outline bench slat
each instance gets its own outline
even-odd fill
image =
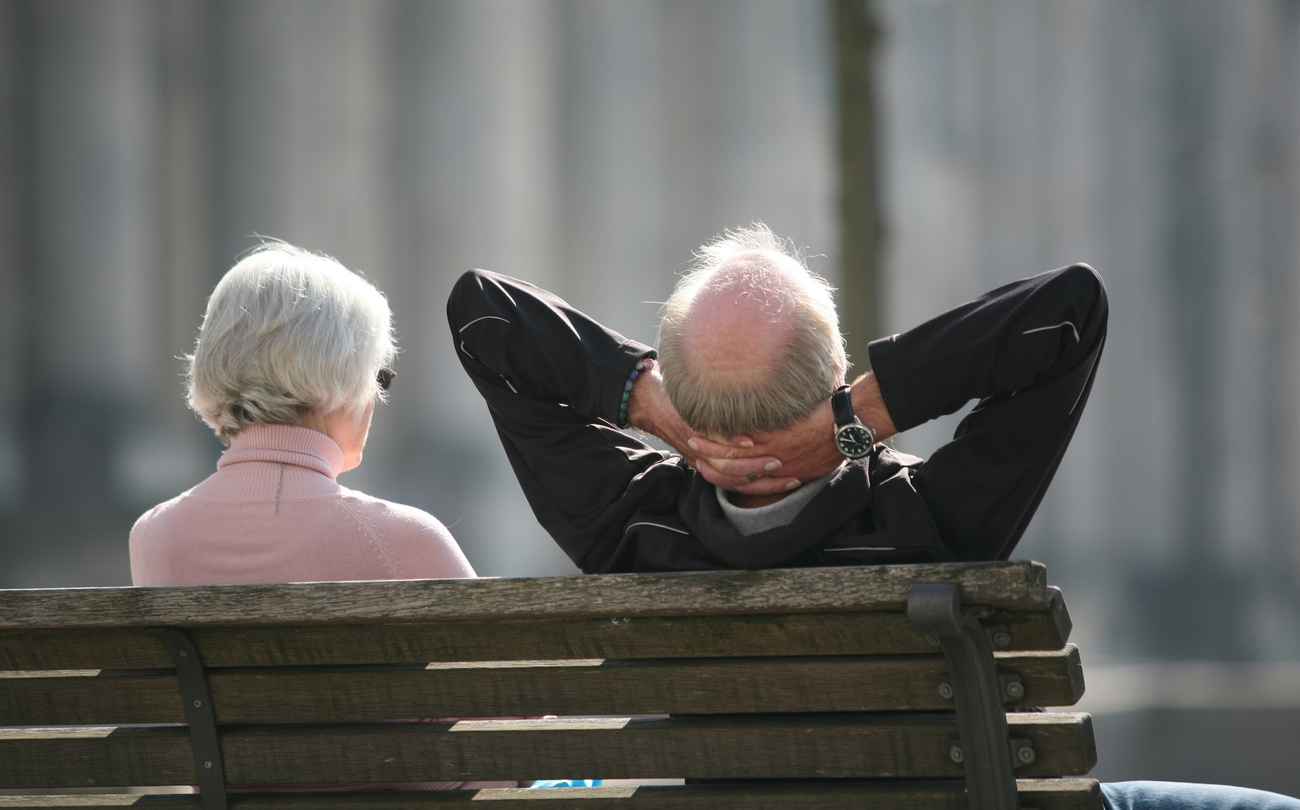
[[[550,620],[446,621],[318,626],[203,628],[189,632],[206,666],[218,667],[598,658],[616,659],[690,657],[886,654],[930,654],[935,651],[911,629],[902,610],[852,612]],[[74,629],[0,630],[0,670],[31,670],[169,668],[172,663],[161,642],[143,629]],[[995,611],[991,621],[1007,626],[1011,639],[1010,650],[1058,650],[1068,641],[1069,619],[1063,608],[1053,611]]]
[[[810,658],[613,661],[595,659],[581,666],[548,660],[529,667],[465,664],[448,669],[359,667],[223,669],[209,671],[209,686],[219,724],[293,722],[354,722],[403,717],[741,713],[759,706],[772,713],[914,710],[946,710],[952,705],[939,695],[937,685],[947,666],[940,655],[896,657],[847,656]],[[11,725],[174,723],[187,721],[173,671],[133,671],[39,677],[0,677],[0,723]],[[1083,684],[1077,647],[1053,653],[1009,654],[998,658],[999,669],[1020,674],[1026,690],[1020,706],[1069,706],[1082,696]]]
[[[0,591],[0,628],[32,627],[203,626],[444,619],[557,618],[761,612],[789,612],[903,608],[913,584],[935,581],[958,582],[964,605],[1050,607],[1052,593],[1046,583],[1045,566],[1030,562],[824,568],[472,580],[422,580],[203,587],[34,589]]]
[[[947,756],[957,733],[953,715],[859,715],[750,716],[739,722],[727,716],[656,719],[478,721],[229,728],[220,733],[228,784],[372,782],[600,777],[605,778],[872,778],[961,777],[962,769]],[[128,784],[194,784],[193,765],[184,728],[134,728],[102,732],[10,730],[0,731],[0,761],[5,762],[2,787],[110,786]],[[1011,737],[1032,740],[1037,760],[1017,773],[1024,777],[1085,774],[1096,761],[1091,719],[1084,713],[1011,714]]]
[[[0,788],[27,788],[50,787],[73,788],[120,787],[130,785],[196,785],[194,761],[187,728],[181,727],[79,727],[46,729],[0,729]]]
[[[557,810],[574,807],[590,810],[967,810],[963,783],[949,780],[928,782],[866,783],[764,783],[753,785],[697,785],[674,787],[644,786],[633,789],[616,787],[567,789],[342,793],[322,793],[303,795],[263,794],[233,795],[230,802],[231,810],[411,810],[486,799],[518,804],[531,810]],[[38,810],[73,807],[79,810],[119,810],[124,807],[151,808],[199,808],[199,798],[193,795],[163,795],[148,797],[130,795],[59,797],[0,797],[0,810]],[[1098,783],[1093,779],[1018,780],[1021,804],[1045,810],[1103,810]]]

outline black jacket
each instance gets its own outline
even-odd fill
[[[880,444],[871,456],[845,464],[789,525],[743,537],[722,514],[713,488],[678,456],[656,450],[614,425],[625,385],[636,363],[655,351],[606,328],[548,292],[527,283],[485,271],[468,272],[458,281],[448,303],[448,319],[459,358],[487,403],[508,458],[540,523],[586,573],[898,563],[949,560],[1006,559],[1036,508],[1073,433],[1091,385],[1105,335],[1107,305],[1101,280],[1089,267],[1078,265],[1010,284],[909,331],[870,344],[870,359],[892,418],[900,432],[980,399],[951,442],[925,462]]]

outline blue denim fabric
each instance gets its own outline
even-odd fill
[[[1100,784],[1106,810],[1300,810],[1300,800],[1271,792],[1228,786],[1173,782],[1143,781]]]

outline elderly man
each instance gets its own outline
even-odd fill
[[[460,360],[487,402],[510,461],[540,522],[584,572],[598,572],[1007,559],[1058,467],[1091,388],[1106,332],[1108,299],[1095,271],[1080,264],[1006,285],[908,331],[870,344],[872,370],[843,387],[846,363],[830,289],[763,225],[729,233],[698,251],[699,260],[664,307],[658,352],[612,332],[539,287],[476,270],[459,279],[447,308]],[[1300,810],[1295,798],[1238,787],[1139,781],[1101,785],[1106,810]],[[973,401],[979,401],[947,444],[926,461],[896,452],[879,441]],[[625,431],[628,426],[659,436],[681,456],[653,450]]]
[[[873,342],[869,348],[873,369],[845,387],[846,361],[830,287],[763,225],[728,233],[700,249],[696,267],[682,280],[663,309],[658,351],[611,331],[539,287],[477,270],[459,279],[447,308],[459,358],[489,406],[503,445],[538,520],[584,573],[1007,559],[1032,516],[1070,440],[1090,390],[1106,333],[1107,303],[1101,279],[1082,264],[1012,283],[904,333]],[[952,440],[925,462],[879,443],[892,435],[965,406],[979,400]],[[655,451],[626,428],[659,436],[679,453]]]

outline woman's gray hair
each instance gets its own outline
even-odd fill
[[[844,340],[840,332],[831,285],[808,269],[802,256],[761,222],[728,232],[697,250],[695,263],[678,284],[663,309],[658,336],[659,362],[666,390],[677,411],[691,427],[707,435],[726,437],[781,429],[806,416],[842,382],[848,367]],[[792,305],[783,318],[793,331],[783,360],[772,369],[761,370],[751,385],[722,387],[704,371],[693,371],[685,361],[682,346],[683,331],[698,294],[716,280],[719,270],[740,260],[747,265],[741,283],[748,290]]]
[[[187,357],[188,404],[225,441],[254,424],[298,424],[308,411],[361,413],[374,398],[384,396],[376,381],[377,371],[392,362],[395,351],[389,305],[377,287],[332,259],[274,240],[254,249],[225,274],[210,297],[193,354]]]

